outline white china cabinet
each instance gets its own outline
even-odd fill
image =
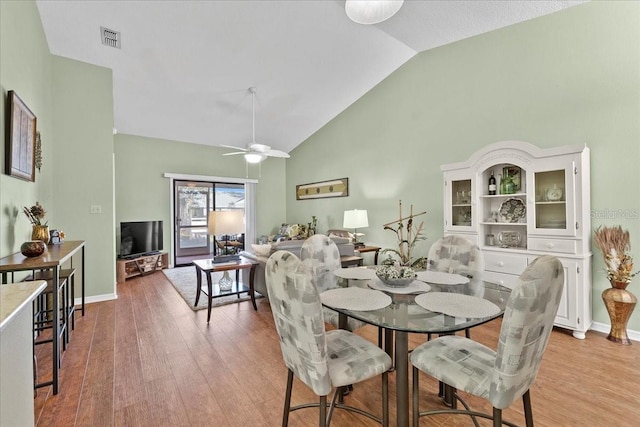
[[[529,263],[538,256],[548,254],[558,257],[564,266],[565,274],[564,290],[555,325],[573,330],[574,337],[583,339],[592,322],[590,223],[590,160],[588,147],[581,145],[542,149],[528,143],[519,141],[505,141],[489,145],[475,153],[467,161],[440,166],[444,176],[444,235],[461,235],[478,244],[484,255],[484,279],[511,287]],[[492,173],[496,181],[496,194],[490,194],[489,182]]]

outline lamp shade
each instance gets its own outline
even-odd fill
[[[243,211],[212,211],[209,213],[208,226],[209,234],[216,235],[227,235],[240,234],[244,232],[244,226]]]
[[[369,226],[368,219],[367,211],[354,209],[355,210],[348,210],[344,211],[343,228],[352,228],[354,229],[367,227]]]
[[[348,17],[356,23],[369,25],[378,23],[390,18],[396,13],[397,13],[403,4],[404,0],[346,0],[345,5],[345,10]]]

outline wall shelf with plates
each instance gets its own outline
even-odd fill
[[[511,287],[528,264],[539,255],[550,254],[557,256],[565,268],[565,288],[555,325],[571,329],[576,338],[584,338],[592,322],[591,307],[590,192],[589,149],[585,146],[567,146],[542,149],[522,141],[506,141],[489,145],[473,154],[467,161],[440,166],[444,176],[444,235],[456,234],[467,238],[480,247],[485,259],[484,279]],[[493,175],[496,180],[496,194],[489,194],[489,179]],[[457,197],[466,191],[462,204]]]

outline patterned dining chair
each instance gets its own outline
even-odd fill
[[[497,351],[464,337],[452,335],[442,336],[419,346],[411,354],[413,369],[413,425],[417,427],[420,416],[449,413],[470,415],[476,424],[475,416],[493,420],[493,426],[502,425],[502,411],[522,396],[526,425],[530,427],[534,425],[529,390],[537,375],[550,335],[563,291],[564,273],[562,263],[555,257],[546,255],[537,258],[528,266],[519,278],[508,299],[501,327]],[[452,409],[419,412],[419,370],[426,373],[450,387],[454,397]],[[494,408],[492,415],[471,410],[461,398],[457,389],[488,400]],[[456,399],[465,406],[465,410],[457,410]]]
[[[341,267],[340,254],[337,245],[327,235],[317,234],[306,239],[301,248],[300,258],[303,266],[311,273],[311,281],[317,288],[320,293],[330,289],[338,288],[338,277],[332,273]],[[337,327],[339,326],[339,313],[327,307],[323,307],[324,321]],[[353,331],[365,325],[364,322],[348,317],[346,330]]]
[[[451,235],[443,237],[434,243],[429,250],[428,257],[427,270],[456,274],[470,278],[472,282],[469,286],[475,286],[476,282],[481,282],[484,268],[484,263],[482,253],[477,245],[473,244],[471,241],[463,237]],[[465,329],[465,336],[470,339],[470,333],[469,329]],[[430,333],[427,339],[431,339]],[[476,287],[482,289],[481,285]]]
[[[387,427],[389,418],[388,407],[388,372],[391,366],[391,359],[384,351],[365,339],[348,331],[340,329],[326,331],[318,288],[311,281],[311,276],[296,256],[288,251],[277,251],[267,260],[265,278],[271,307],[284,361],[288,369],[288,374],[282,426],[287,427],[290,412],[304,408],[319,407],[319,426],[326,426],[330,424],[334,408],[345,409],[368,417]],[[340,393],[349,385],[373,378],[382,375],[382,413],[381,418],[355,407],[335,402]],[[294,375],[314,392],[319,398],[319,403],[306,403],[291,407],[291,398]],[[332,389],[336,389],[328,406],[327,397]]]
[[[472,278],[479,276],[484,268],[483,256],[478,246],[474,244],[469,240],[463,237],[453,235],[443,237],[434,243],[429,250],[427,268],[428,270],[458,274]]]

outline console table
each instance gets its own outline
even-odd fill
[[[368,246],[364,246],[355,248],[358,252],[362,254],[363,253],[374,252],[374,265],[378,265],[378,258],[379,252],[382,248],[375,246]]]
[[[81,251],[81,309],[83,317],[85,313],[85,241],[66,241],[57,245],[48,245],[44,254],[38,257],[28,258],[20,253],[16,253],[0,259],[0,272],[2,276],[2,284],[7,284],[10,272],[12,281],[15,272],[26,271],[51,270],[52,276],[53,289],[58,289],[60,281],[60,271],[66,262],[73,262],[73,256]],[[53,302],[52,341],[52,380],[38,386],[53,385],[53,395],[58,394],[59,384],[59,369],[61,357],[60,350],[60,344],[58,339],[60,330],[60,315],[59,298],[52,298]]]
[[[341,266],[344,268],[352,266],[362,266],[363,264],[363,258],[359,256],[341,256],[340,258],[341,262]]]

